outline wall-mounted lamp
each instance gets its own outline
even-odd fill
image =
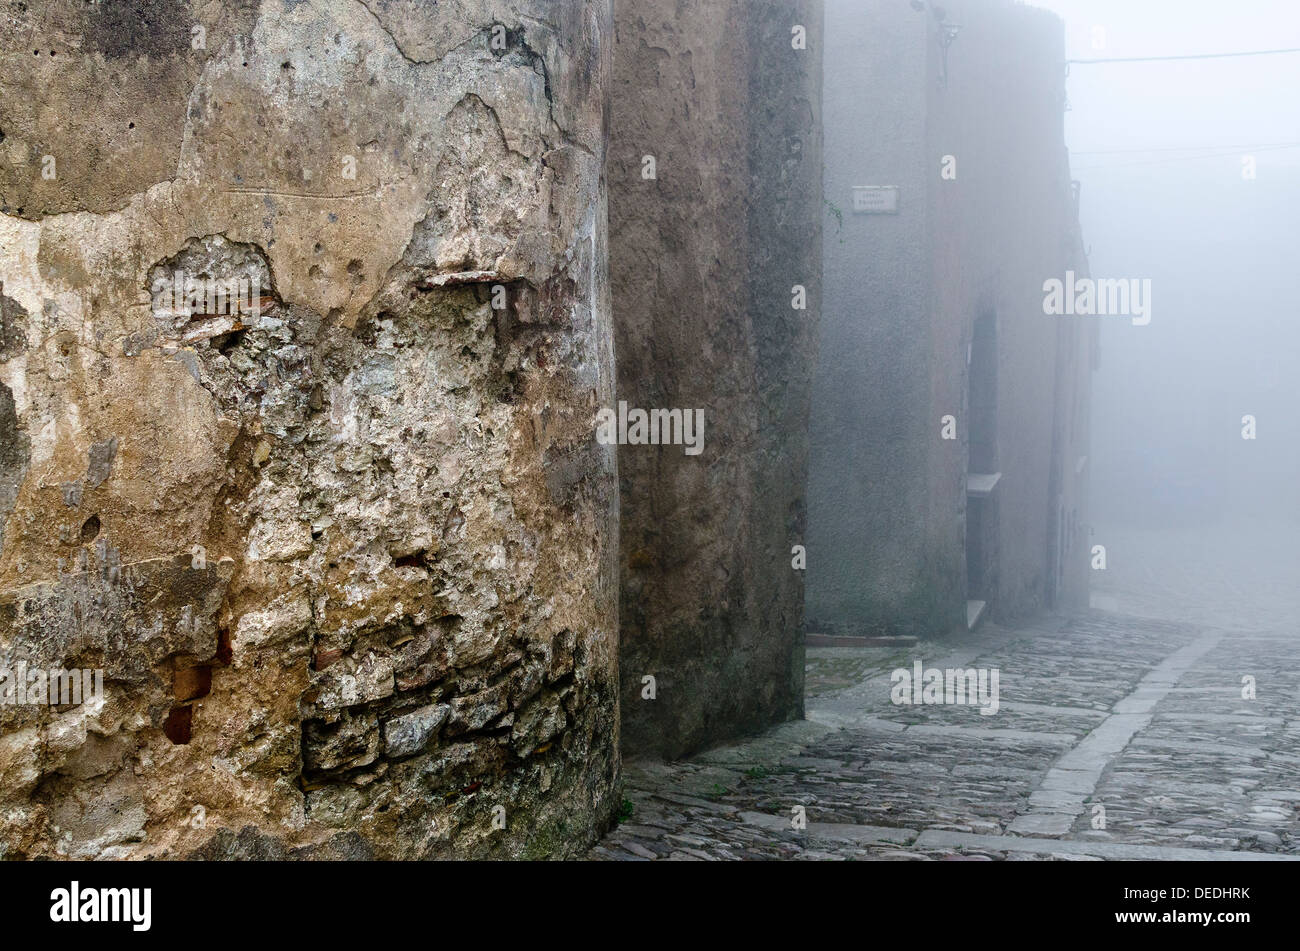
[[[947,12],[944,7],[932,4],[930,10],[938,24],[938,41],[942,51],[940,82],[946,88],[948,71],[947,62],[947,51],[961,29],[961,25],[947,21]],[[909,4],[914,11],[923,12],[926,8],[926,0],[909,0]]]
[[[948,50],[962,28],[960,24],[949,22],[946,18],[946,11],[941,6],[932,6],[931,11],[938,22],[938,41],[942,51],[940,82],[946,88],[948,76]]]

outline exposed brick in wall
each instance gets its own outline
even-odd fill
[[[618,771],[615,454],[592,439],[594,411],[613,396],[612,332],[606,273],[604,154],[611,28],[608,3],[582,0],[482,0],[433,4],[411,0],[133,4],[132,15],[67,0],[13,10],[0,42],[0,435],[0,667],[102,668],[103,699],[67,707],[0,705],[0,853],[7,857],[243,856],[380,857],[566,855],[588,845],[614,812]],[[246,278],[258,312],[187,313],[157,304],[154,287],[179,271],[194,278]],[[56,158],[57,176],[41,177],[43,155]],[[205,47],[194,49],[191,25],[206,28]]]

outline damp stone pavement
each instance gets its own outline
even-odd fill
[[[806,718],[680,762],[625,762],[625,801],[621,822],[587,853],[593,860],[915,860],[1300,859],[1300,684],[1295,631],[1283,625],[1245,630],[1093,610],[1071,618],[1049,617],[1015,631],[988,625],[965,637],[906,648],[810,648],[807,652]],[[891,672],[922,660],[925,667],[998,670],[998,711],[983,716],[978,705],[938,704],[906,705],[891,702]]]

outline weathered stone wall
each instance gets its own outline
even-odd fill
[[[945,80],[941,57],[933,56],[929,87],[927,168],[931,173],[934,298],[932,328],[937,355],[932,430],[944,412],[958,415],[960,440],[968,446],[973,423],[967,364],[975,317],[988,316],[996,326],[995,469],[1002,474],[995,491],[994,561],[989,605],[992,618],[1010,624],[1051,606],[1087,606],[1087,473],[1077,468],[1087,454],[1087,421],[1096,319],[1051,317],[1043,313],[1044,281],[1087,269],[1071,187],[1065,128],[1064,24],[1054,13],[1004,0],[954,0],[943,5],[948,20],[963,25],[948,51]],[[947,530],[946,500],[964,493],[965,465],[942,440],[931,438],[932,537],[960,550],[962,535]],[[956,156],[957,178],[947,181],[937,174],[944,155]],[[928,16],[932,50],[938,50],[935,19]]]
[[[262,0],[91,5],[62,1],[6,5],[0,71],[0,667],[103,668],[103,698],[72,706],[0,704],[0,852],[6,857],[564,855],[585,846],[611,814],[618,771],[614,450],[592,440],[594,412],[614,396],[603,173],[611,22],[602,0]],[[179,307],[157,290],[178,275],[200,281],[245,277],[253,292],[243,308]]]
[[[810,0],[747,0],[686,4],[664,0],[617,0],[610,152],[611,264],[620,399],[634,409],[701,409],[705,420],[702,453],[688,456],[681,445],[623,445],[619,451],[622,563],[620,660],[625,751],[679,755],[718,740],[802,714],[802,572],[792,567],[791,548],[803,542],[807,410],[820,292],[821,153],[820,144],[821,4]],[[805,288],[806,309],[792,308],[794,285]],[[646,676],[655,677],[655,699],[645,698]],[[647,177],[646,156],[654,159],[654,178]]]
[[[944,54],[945,31],[932,3],[917,8],[890,0],[831,0],[827,4],[826,139],[828,200],[843,210],[843,230],[825,241],[826,298],[810,430],[808,626],[839,633],[937,636],[967,627],[966,599],[991,601],[992,616],[1009,621],[1047,606],[1086,600],[1086,475],[1078,461],[1087,454],[1087,414],[1094,336],[1085,319],[1064,320],[1043,314],[1043,282],[1085,268],[1064,143],[1063,25],[1052,13],[1004,0],[954,0],[940,4],[943,22],[961,25]],[[967,536],[979,527],[968,506],[967,477],[972,461],[1002,473],[987,505],[988,591],[968,589]],[[972,454],[972,360],[980,358],[975,326],[980,318],[991,331],[995,418],[986,442]],[[898,214],[854,214],[850,206],[855,185],[897,185]],[[944,418],[954,420],[954,438],[944,438]]]
[[[931,276],[926,269],[930,223],[927,191],[932,170],[925,166],[929,43],[925,15],[890,0],[827,0],[824,92],[826,199],[834,217],[827,216],[824,249],[824,300],[810,426],[807,618],[812,627],[856,634],[917,633],[946,629],[960,618],[952,606],[963,597],[961,552],[927,542],[929,439],[938,437],[928,389],[934,370],[929,328]],[[865,215],[852,212],[854,185],[896,185],[900,191],[898,215]]]

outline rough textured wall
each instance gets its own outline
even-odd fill
[[[977,318],[996,328],[996,412],[991,454],[1001,477],[987,510],[992,615],[1007,621],[1051,604],[1057,555],[1066,561],[1059,586],[1078,602],[1083,532],[1066,533],[1063,547],[1053,526],[1065,511],[1067,521],[1086,507],[1086,476],[1073,473],[1086,435],[1090,330],[1043,314],[1043,281],[1082,265],[1063,134],[1063,27],[1054,14],[1004,0],[953,0],[942,5],[943,16],[962,27],[944,55],[933,4],[919,10],[891,0],[827,3],[826,140],[828,200],[845,209],[843,232],[825,241],[826,299],[812,416],[807,616],[809,625],[844,633],[946,634],[966,627],[967,571],[966,538],[973,525],[966,486],[971,446],[971,363]],[[899,214],[855,214],[848,209],[854,185],[899,185]],[[943,418],[955,420],[955,439],[943,439]]]
[[[802,713],[802,572],[792,568],[791,548],[803,542],[807,408],[820,293],[820,3],[746,0],[702,4],[618,0],[611,133],[611,264],[620,398],[632,408],[703,409],[703,452],[688,456],[681,446],[620,446],[622,588],[620,660],[625,751],[674,755]],[[807,309],[792,309],[793,286],[805,287]],[[656,699],[643,698],[645,676],[655,677]],[[803,26],[807,46],[795,50],[793,27]],[[643,177],[645,155],[655,158],[655,178]]]
[[[546,855],[570,853],[589,842],[611,813],[617,768],[615,456],[592,439],[595,410],[611,398],[613,377],[603,178],[610,11],[600,0],[284,0],[90,5],[72,1],[6,5],[0,60],[0,667],[103,669],[103,696],[78,705],[0,704],[0,850],[6,857]],[[189,290],[238,276],[253,290],[237,307],[157,292],[172,283]]]
[[[938,170],[926,167],[929,15],[890,0],[828,0],[826,7],[825,135],[826,199],[829,204],[824,245],[825,293],[810,426],[807,611],[810,629],[853,634],[929,634],[958,622],[952,604],[963,597],[961,549],[931,543],[927,522],[931,441],[939,436],[930,393],[935,351],[930,333],[931,295],[929,190]],[[893,185],[899,188],[898,214],[863,214],[852,211],[854,185]],[[959,527],[960,511],[954,499],[948,520]]]

